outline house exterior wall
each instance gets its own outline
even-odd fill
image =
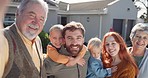
[[[119,1],[113,4],[114,5],[109,5],[108,9],[108,13],[111,18],[115,18],[126,19],[135,19],[136,21],[137,17],[137,11],[132,1],[133,0],[119,0]],[[129,11],[128,9],[129,7]]]
[[[130,0],[119,0],[119,1],[113,4],[109,5],[107,9],[108,11],[107,16],[106,14],[103,18],[102,36],[107,32],[113,27],[113,20],[115,19],[119,19],[123,20],[123,25],[121,33],[122,32],[121,36],[122,35],[124,39],[127,32],[126,29],[127,31],[127,25],[126,27],[127,22],[126,21],[132,20],[136,21],[137,17],[137,10],[134,5],[132,1]],[[130,31],[129,29],[128,33]]]
[[[53,25],[58,23],[58,16],[56,11],[54,10],[49,10],[49,11],[48,15],[47,20],[43,29],[45,32],[49,32],[49,28]]]
[[[107,15],[103,15],[102,18],[102,26],[101,35],[101,39],[102,39],[104,35],[108,32],[109,32],[110,29],[112,25],[112,20],[109,16],[108,13]]]
[[[74,14],[69,16],[69,21],[78,21],[82,23],[86,29],[86,34],[88,34],[84,37],[86,37],[86,41],[85,39],[86,42],[91,38],[96,36],[102,39],[105,33],[109,32],[112,27],[113,29],[113,25],[114,19],[122,19],[124,24],[122,25],[124,26],[122,31],[120,32],[124,33],[127,31],[123,31],[127,28],[125,28],[126,22],[126,20],[135,20],[136,22],[137,17],[136,19],[137,15],[137,11],[132,1],[126,0],[119,0],[119,1],[111,5],[108,5],[107,10],[107,14],[93,14],[91,15],[87,14],[79,15],[81,14],[74,15]],[[87,21],[88,19],[89,16],[89,22]],[[99,29],[100,27],[101,29],[101,30]],[[127,5],[124,5],[125,4]],[[91,21],[92,20],[94,21]],[[129,31],[128,32],[129,34]],[[123,35],[124,37],[124,34]]]
[[[99,27],[100,29],[99,24],[100,19],[98,18],[100,18],[99,15],[70,15],[69,17],[69,21],[72,21],[81,22],[85,28],[86,31],[85,36],[85,42],[88,42],[89,39],[93,37],[99,37]]]

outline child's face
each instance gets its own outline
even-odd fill
[[[50,34],[50,41],[56,48],[60,48],[64,40],[63,39],[62,35],[62,31],[57,29],[55,29],[51,31]]]
[[[100,57],[101,49],[101,47],[92,47],[91,51],[91,55],[95,58],[96,58]]]

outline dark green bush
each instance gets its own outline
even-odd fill
[[[50,41],[48,37],[48,33],[47,33],[43,31],[39,34],[39,36],[42,42],[43,52],[44,53],[46,53],[46,48],[48,44]]]

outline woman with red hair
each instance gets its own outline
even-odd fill
[[[113,66],[117,66],[117,71],[113,73],[112,72],[112,76],[108,78],[136,78],[138,71],[137,65],[136,65],[134,60],[130,54],[129,53],[127,49],[127,47],[123,39],[118,33],[114,32],[109,32],[105,34],[103,39],[102,46],[103,46],[102,53],[102,59],[104,67],[105,68],[109,68]]]

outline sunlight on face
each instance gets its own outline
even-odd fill
[[[132,40],[133,48],[140,49],[145,49],[148,44],[148,31],[137,31],[135,35]]]
[[[120,49],[120,45],[116,42],[113,36],[109,36],[108,38],[107,36],[105,43],[105,47],[108,53],[112,56],[116,56],[118,53]]]
[[[81,30],[69,31],[68,29],[65,33],[65,39],[66,47],[67,51],[71,53],[73,56],[77,56],[78,52],[79,53],[83,46],[84,40],[84,38],[81,32]]]
[[[63,43],[62,31],[58,29],[54,29],[56,30],[52,30],[50,33],[50,41],[52,44],[53,45],[57,48],[60,48]]]
[[[101,47],[93,47],[89,50],[91,51],[91,55],[95,58],[96,58],[96,59],[100,57],[101,51]]]
[[[40,4],[32,3],[28,3],[26,9],[25,9],[19,14],[17,14],[16,19],[16,23],[18,28],[23,35],[30,40],[33,40],[42,30],[45,22],[46,16],[46,12]]]

